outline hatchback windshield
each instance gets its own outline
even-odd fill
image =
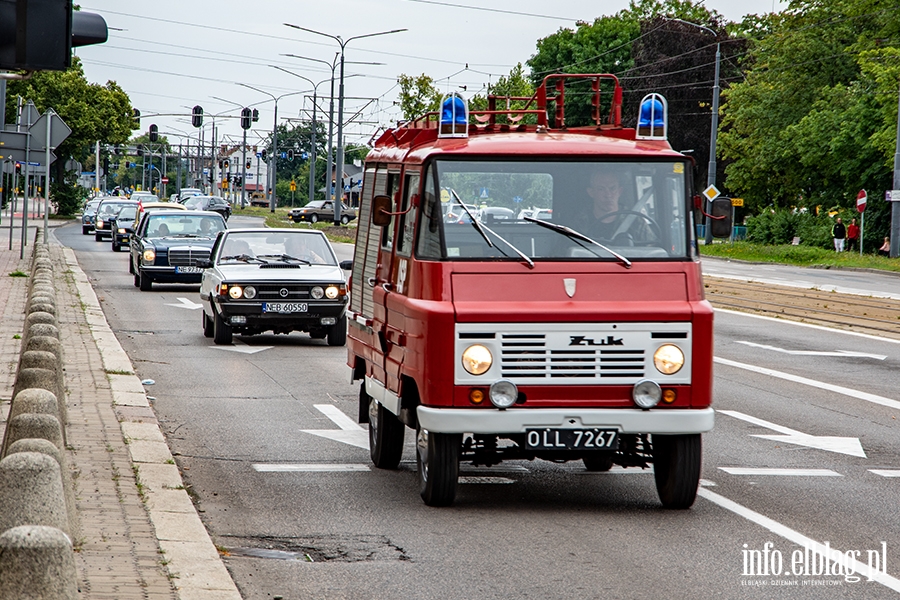
[[[245,262],[269,263],[275,261],[290,263],[298,262],[316,265],[338,265],[337,260],[326,238],[321,233],[307,232],[248,232],[241,231],[229,233],[222,244],[218,260],[218,264]]]
[[[690,215],[687,202],[686,163],[680,162],[466,161],[439,160],[427,172],[417,246],[419,257],[440,259],[520,259],[522,255],[537,260],[617,260],[616,256],[632,259],[685,259],[689,257]]]

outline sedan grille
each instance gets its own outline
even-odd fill
[[[170,248],[168,252],[169,264],[173,266],[196,266],[197,261],[202,260],[208,260],[210,256],[210,249],[199,247],[181,247],[177,248]]]

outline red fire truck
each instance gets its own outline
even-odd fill
[[[382,133],[366,160],[353,271],[348,336],[348,361],[354,380],[360,380],[359,422],[368,422],[371,459],[378,468],[395,469],[400,464],[406,428],[414,429],[420,493],[426,505],[446,506],[455,500],[460,462],[491,466],[506,460],[581,460],[588,471],[653,467],[659,498],[666,508],[689,508],[694,502],[701,469],[701,434],[712,429],[713,312],[705,297],[692,220],[700,198],[692,195],[691,161],[668,144],[665,99],[654,93],[642,100],[636,129],[621,125],[622,88],[612,74],[548,75],[533,97],[512,99],[525,107],[512,109],[507,99],[489,98],[488,110],[471,111],[457,93],[446,97],[440,110]],[[593,122],[590,126],[565,126],[566,85],[591,89]],[[724,236],[730,228],[730,210],[713,222],[713,235]]]

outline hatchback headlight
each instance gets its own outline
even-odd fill
[[[479,375],[483,374],[489,370],[492,364],[492,354],[488,348],[478,343],[467,348],[462,354],[462,365],[467,372],[473,375]]]
[[[255,298],[257,294],[257,290],[252,286],[245,286],[243,292],[245,299],[251,299]]]
[[[241,286],[234,285],[230,287],[228,291],[229,295],[232,299],[240,299],[243,295],[243,290]]]
[[[664,374],[669,375],[675,374],[683,367],[685,359],[684,354],[679,347],[672,344],[666,344],[659,347],[654,354],[654,364],[658,371]]]
[[[325,290],[325,296],[330,299],[334,299],[338,297],[339,293],[339,289],[338,286],[330,285]]]
[[[150,248],[145,249],[142,255],[143,261],[147,263],[153,263],[155,259],[156,254],[154,249]]]
[[[312,298],[317,300],[322,298],[325,292],[321,286],[316,286],[311,289],[310,293]]]

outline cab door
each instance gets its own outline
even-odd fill
[[[396,231],[401,197],[401,172],[399,168],[389,168],[386,189],[386,194],[392,199],[391,212],[393,213],[390,224],[382,228],[373,294],[376,323],[384,361],[382,365],[385,377],[384,384],[386,389],[396,394],[399,389],[399,365],[402,359],[397,353],[396,343],[397,333],[389,324],[388,304],[389,298],[395,291],[395,283],[393,277],[395,258],[394,254],[395,250]]]

